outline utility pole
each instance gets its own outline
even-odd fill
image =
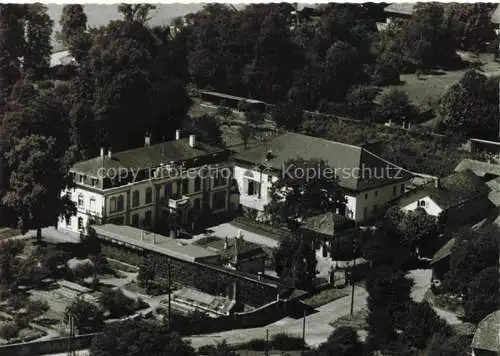
[[[306,341],[305,343],[305,335],[306,319],[306,310],[304,306],[303,313],[303,326],[302,334],[303,346],[305,350]]]
[[[265,351],[265,355],[268,356],[269,354],[269,332],[267,327],[266,329],[266,340]]]
[[[75,354],[74,350],[73,349],[73,339],[75,335],[74,317],[72,313],[70,311],[69,316],[69,328],[68,349],[68,356],[74,356]]]
[[[171,291],[172,287],[171,278],[171,264],[169,259],[168,263],[167,268],[168,266],[168,322],[169,330],[171,331],[172,326],[171,321],[172,323],[171,314]]]

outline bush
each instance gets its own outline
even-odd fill
[[[92,263],[88,262],[84,262],[79,264],[72,269],[73,277],[76,280],[81,280],[91,276],[95,273],[95,269]]]
[[[19,335],[20,329],[19,325],[17,323],[9,321],[0,326],[0,337],[7,340],[14,338],[15,338]]]
[[[258,351],[262,351],[266,350],[267,345],[266,340],[262,339],[253,339],[248,342],[248,348],[251,350]]]
[[[33,318],[35,318],[41,315],[48,310],[49,310],[49,306],[46,300],[32,300],[27,303],[26,307],[28,310],[28,314]]]
[[[215,352],[216,351],[216,347],[212,345],[205,345],[198,348],[198,354],[203,355],[209,355]]]
[[[284,333],[279,333],[273,337],[271,343],[273,348],[279,350],[286,350],[284,351],[293,350],[300,350],[304,348],[304,343],[302,338],[290,336]]]
[[[102,293],[99,301],[103,309],[109,311],[112,317],[116,318],[133,313],[137,305],[135,301],[131,298],[127,297],[121,289],[116,289],[106,288]]]

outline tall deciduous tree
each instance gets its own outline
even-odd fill
[[[33,71],[35,78],[39,79],[46,75],[50,66],[50,57],[52,48],[51,43],[51,38],[53,26],[53,21],[47,13],[48,10],[46,6],[41,4],[29,4],[27,11],[26,36],[26,47],[23,60],[23,67],[24,71]]]
[[[74,214],[74,207],[68,196],[61,196],[61,191],[67,184],[68,175],[64,165],[58,157],[55,138],[50,137],[31,135],[22,138],[16,142],[7,154],[10,174],[9,187],[7,192],[3,199],[5,204],[10,207],[18,214],[18,225],[22,232],[32,229],[37,229],[37,238],[41,240],[41,227],[55,226],[61,215],[69,216]]]
[[[377,118],[382,122],[386,122],[390,121],[395,123],[410,122],[414,120],[416,116],[416,109],[410,101],[408,96],[406,93],[396,89],[393,89],[381,96],[379,106],[377,109]]]
[[[299,158],[299,159],[287,161],[282,168],[284,172],[279,179],[272,185],[271,191],[272,201],[264,208],[273,223],[287,225],[293,229],[297,227],[300,221],[313,212],[330,211],[335,208],[342,212],[345,208],[345,200],[344,193],[338,184],[337,179],[333,174],[334,170],[328,167],[326,163],[320,160],[306,160]]]
[[[405,271],[395,271],[388,265],[375,267],[368,277],[366,283],[366,287],[368,294],[368,308],[369,342],[373,347],[392,341],[396,340],[396,328],[402,328],[406,320],[405,315],[408,313],[410,305],[410,294],[413,282],[405,277]]]
[[[498,79],[488,79],[483,75],[474,70],[466,72],[459,82],[451,86],[443,96],[440,101],[438,113],[442,123],[442,127],[446,130],[461,133],[467,137],[489,139],[498,139],[498,122],[500,118],[498,111]]]
[[[81,61],[82,59],[87,53],[90,47],[90,36],[87,30],[87,17],[81,4],[64,5],[60,20],[61,30],[60,34],[63,44],[68,47],[71,54],[77,61]]]
[[[173,128],[179,127],[189,108],[191,102],[181,82],[174,78],[162,52],[168,44],[168,38],[159,38],[149,28],[138,22],[115,21],[98,31],[93,37],[93,43],[87,59],[80,64],[79,76],[76,81],[77,98],[73,113],[73,126],[80,151],[92,156],[97,153],[100,146],[112,147],[115,151],[138,147],[142,144],[145,133],[152,133],[154,140],[169,139],[173,134]],[[114,134],[117,126],[123,128],[120,135]]]
[[[295,233],[290,236],[281,240],[279,245],[274,252],[273,257],[276,272],[283,282],[287,283],[301,289],[310,290],[314,287],[314,283],[316,272],[316,266],[317,262],[313,244],[298,233]]]
[[[455,3],[447,6],[445,12],[446,21],[452,33],[455,42],[458,48],[467,51],[480,51],[485,49],[487,43],[493,41],[495,37],[493,27],[491,20],[491,15],[495,8],[495,4],[481,3]]]
[[[500,299],[500,286],[499,282],[500,278],[499,270],[497,265],[492,265],[491,267],[487,267],[478,273],[468,286],[467,295],[464,306],[465,314],[465,319],[474,323],[478,323],[485,317],[498,309],[498,303]]]
[[[0,118],[4,111],[5,100],[9,95],[13,85],[20,77],[20,58],[22,58],[25,46],[24,31],[24,20],[26,12],[26,5],[18,4],[0,4]]]
[[[64,319],[67,324],[70,318],[73,318],[76,327],[79,333],[83,333],[96,332],[100,331],[104,325],[104,321],[102,313],[100,309],[96,305],[81,298],[77,298],[69,305],[65,312]]]
[[[195,134],[201,141],[209,145],[218,146],[223,146],[224,142],[222,136],[222,132],[219,123],[215,117],[207,114],[200,116],[186,119],[183,124],[183,129],[191,134]]]

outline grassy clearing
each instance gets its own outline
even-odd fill
[[[350,314],[344,316],[328,324],[334,328],[343,327],[351,327],[357,330],[368,330],[367,316],[368,318],[368,310],[364,308],[352,314],[352,318]]]
[[[304,303],[314,308],[316,308],[341,298],[349,295],[349,291],[348,288],[344,288],[340,289],[334,287],[330,287],[332,288],[325,289],[319,292],[304,300]]]

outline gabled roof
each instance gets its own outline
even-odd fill
[[[228,245],[226,249],[225,246],[226,240],[216,236],[209,236],[192,243],[220,254],[223,260],[228,261],[234,257],[235,251],[235,238],[227,238]],[[261,246],[241,238],[237,238],[238,247],[237,245],[238,259],[243,260],[263,256],[267,256]]]
[[[500,6],[499,4],[493,12],[491,16],[491,22],[495,24],[500,24]]]
[[[384,8],[384,12],[395,14],[405,15],[410,16],[413,14],[415,7],[418,3],[393,3]]]
[[[486,174],[500,176],[500,165],[497,164],[470,159],[464,159],[455,167],[455,172],[461,172],[467,170],[474,172],[478,176],[483,178]]]
[[[440,180],[439,187],[436,188],[434,180],[409,192],[397,200],[399,206],[403,207],[423,198],[428,197],[432,199],[443,211],[466,201],[483,193],[486,197],[490,190],[486,184],[479,177],[469,170],[457,172]]]
[[[244,162],[251,165],[271,168],[276,170],[281,171],[287,161],[299,158],[306,160],[322,160],[334,170],[339,179],[339,186],[354,191],[360,191],[398,182],[411,178],[407,173],[395,174],[399,167],[382,159],[376,155],[361,147],[300,134],[288,132],[272,139],[258,146],[242,152],[233,157],[238,162]],[[266,160],[268,151],[272,152],[271,158]]]
[[[472,341],[471,347],[475,349],[484,350],[494,352],[500,352],[500,310],[497,310],[484,318],[479,324]]]
[[[327,212],[325,213],[316,215],[309,217],[304,220],[303,228],[313,231],[320,234],[327,235],[332,235],[333,228],[337,231],[338,229],[354,222],[345,216],[338,214],[334,214],[331,212]]]
[[[104,168],[145,169],[158,167],[162,164],[167,164],[171,162],[180,162],[223,152],[224,149],[209,146],[201,142],[197,142],[195,147],[189,146],[189,139],[181,139],[168,141],[146,147],[134,149],[113,153],[110,160],[105,154],[104,159],[98,157],[84,161],[78,162],[72,167],[72,171],[85,174],[96,177],[98,175],[99,169]]]
[[[453,247],[455,246],[456,240],[455,238],[452,238],[435,253],[430,263],[432,265],[451,255]]]

